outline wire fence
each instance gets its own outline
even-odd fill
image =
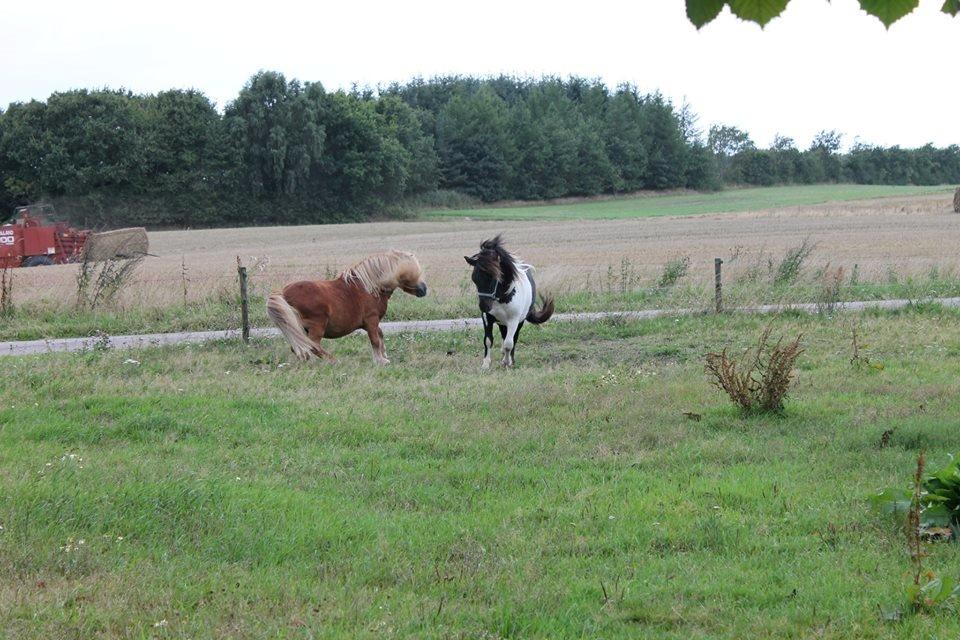
[[[808,255],[787,254],[776,256],[760,251],[750,255],[736,249],[723,256],[723,294],[730,304],[748,305],[852,299],[865,296],[953,295],[959,282],[953,265],[942,266],[914,261],[910,264],[864,267],[841,260],[811,260]],[[555,262],[540,266],[535,273],[539,291],[573,299],[582,294],[599,294],[601,303],[623,308],[700,307],[706,309],[714,307],[714,263],[719,256],[679,256],[663,264],[646,264],[633,255],[604,253],[601,249],[593,256],[581,256],[575,261],[566,261],[559,253]],[[212,302],[233,304],[240,294],[236,260],[168,256],[164,258],[146,258],[126,283],[113,304],[113,310],[185,307]],[[14,305],[53,309],[74,307],[78,301],[77,264],[12,270],[8,274],[9,297]],[[253,302],[285,284],[300,279],[331,279],[353,262],[286,258],[281,261],[265,256],[239,256],[240,264],[246,267],[250,298]],[[424,268],[432,299],[425,304],[450,306],[457,301],[473,302],[473,288],[467,264],[425,262]],[[581,308],[593,308],[583,296],[572,303]],[[866,283],[872,283],[876,293],[864,292]]]

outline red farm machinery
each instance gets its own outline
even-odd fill
[[[101,233],[75,229],[64,222],[54,222],[55,211],[51,205],[31,205],[17,208],[11,222],[0,226],[0,269],[70,263],[90,259],[100,260],[112,257],[124,257],[147,254],[147,234],[143,228],[124,229]]]

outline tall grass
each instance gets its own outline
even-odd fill
[[[175,281],[155,283],[141,272],[131,277],[132,270],[105,269],[106,276],[121,274],[122,287],[104,286],[97,295],[95,285],[101,279],[88,270],[85,284],[78,283],[80,305],[58,296],[47,301],[18,301],[15,309],[10,302],[0,324],[0,340],[31,339],[88,335],[97,330],[113,334],[238,328],[240,320],[236,274],[197,287],[188,265],[182,260]],[[917,300],[960,295],[960,275],[948,268],[930,269],[918,274],[902,274],[890,265],[881,276],[867,279],[855,265],[848,276],[845,267],[828,263],[816,269],[809,243],[802,243],[779,255],[734,250],[724,270],[724,299],[726,308],[751,307],[770,304],[812,303],[828,314],[842,301],[902,298]],[[658,273],[647,274],[626,258],[552,278],[538,278],[538,288],[556,296],[558,312],[664,309],[710,310],[713,305],[714,287],[695,277],[694,269],[707,269],[682,256],[666,262]],[[421,299],[398,293],[390,301],[387,320],[407,320],[473,317],[479,313],[473,286],[465,272],[455,284],[431,289],[430,295]],[[268,259],[248,260],[251,322],[256,326],[269,326],[261,301],[276,286]],[[335,277],[338,268],[328,263],[320,277]],[[780,273],[790,271],[790,282],[783,282]],[[149,288],[162,290],[155,294]]]

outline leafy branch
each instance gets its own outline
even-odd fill
[[[699,29],[716,18],[725,5],[729,6],[732,13],[743,20],[754,22],[764,27],[769,21],[778,16],[785,10],[791,0],[686,0],[687,17]],[[917,8],[920,0],[860,0],[860,6],[866,12],[876,17],[888,28],[894,23]],[[942,11],[955,17],[960,11],[960,0],[945,0]]]

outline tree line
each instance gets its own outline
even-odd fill
[[[842,155],[840,135],[825,130],[807,150],[799,150],[791,139],[778,136],[769,149],[758,148],[745,132],[729,126],[714,126],[704,133],[688,104],[677,107],[658,93],[644,94],[628,84],[612,90],[598,80],[446,77],[392,85],[378,90],[326,91],[321,84],[288,80],[280,73],[266,71],[255,74],[220,114],[208,97],[196,90],[173,90],[147,95],[111,90],[77,90],[54,93],[47,100],[11,104],[0,118],[0,211],[8,215],[14,206],[43,199],[53,202],[78,225],[97,227],[134,224],[153,226],[201,226],[352,221],[395,213],[405,206],[448,200],[452,194],[482,201],[525,200],[683,188],[709,190],[737,184],[759,185],[845,181],[864,183],[935,184],[960,182],[960,147],[882,148],[858,144]]]

